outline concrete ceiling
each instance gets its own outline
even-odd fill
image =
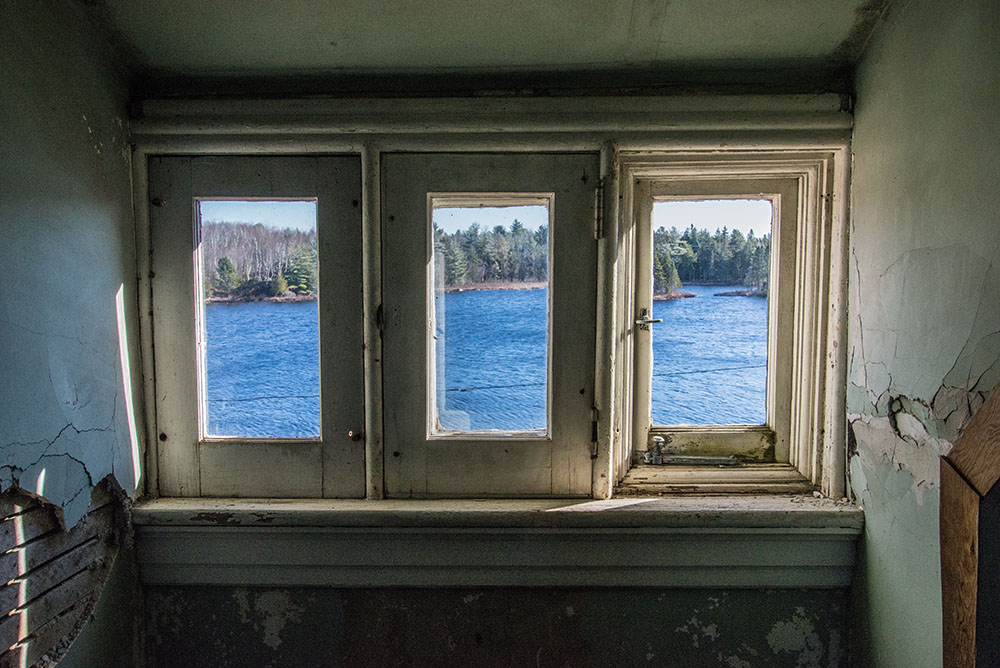
[[[887,0],[509,0],[505,2],[478,0],[385,0],[81,0],[126,58],[133,73],[147,80],[178,78],[209,79],[460,74],[464,75],[557,72],[604,72],[748,69],[775,66],[828,67],[849,65],[858,54]]]

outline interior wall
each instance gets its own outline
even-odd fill
[[[995,183],[1000,169],[1000,132],[995,105],[1000,97],[1000,6],[993,0],[902,0],[895,2],[858,69],[852,194],[849,412],[851,488],[865,511],[866,523],[858,581],[859,666],[902,667],[942,665],[938,509],[938,456],[948,452],[968,421],[1000,379],[1000,196]]]
[[[77,3],[45,1],[0,3],[0,228],[4,233],[0,251],[0,337],[4,350],[0,368],[0,486],[5,490],[15,485],[43,497],[62,510],[66,525],[71,528],[87,512],[93,486],[110,475],[130,495],[135,491],[141,425],[138,374],[122,370],[139,369],[129,145],[126,114],[127,85],[108,48]]]
[[[52,665],[68,651],[67,665],[135,666],[138,643],[137,582],[131,552],[118,549],[128,530],[121,515],[122,490],[134,497],[138,483],[141,424],[136,300],[127,83],[112,54],[78,3],[53,0],[0,2],[0,285],[4,286],[0,303],[0,483],[5,500],[19,497],[17,486],[51,504],[52,526],[32,519],[43,511],[3,513],[0,534],[26,539],[4,562],[5,587],[0,592],[2,665]],[[114,491],[110,501],[92,501],[105,487]]]
[[[431,589],[242,588],[214,587],[148,587],[146,593],[148,666],[159,668],[272,667],[497,666],[579,667],[648,666],[759,668],[846,667],[846,602],[843,590],[815,590],[567,588],[445,588]]]

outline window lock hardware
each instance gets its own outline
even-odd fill
[[[638,317],[634,323],[638,325],[640,330],[649,331],[650,329],[650,324],[662,322],[662,318],[655,319],[650,317],[649,310],[650,309],[642,308],[639,311]]]
[[[346,433],[350,439],[355,442],[363,440],[365,435],[362,430],[350,430]]]
[[[652,436],[652,446],[643,455],[643,463],[659,465],[664,463],[662,449],[665,442],[664,438],[660,436]]]

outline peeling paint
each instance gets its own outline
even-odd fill
[[[5,37],[0,48],[5,73],[5,92],[20,104],[3,106],[0,113],[8,138],[0,173],[0,220],[4,220],[5,242],[0,248],[0,277],[5,285],[22,287],[8,291],[0,306],[0,338],[10,352],[3,363],[0,402],[0,487],[5,491],[17,486],[40,494],[58,508],[68,529],[76,525],[88,509],[92,488],[109,476],[134,495],[135,468],[126,406],[122,375],[122,359],[137,362],[135,335],[120,344],[115,294],[133,291],[135,269],[131,201],[130,151],[118,158],[119,148],[129,146],[128,130],[121,113],[128,100],[127,87],[87,21],[80,21],[74,9],[56,8],[45,3],[28,3],[4,14]],[[55,41],[37,40],[40,25],[49,26],[64,37]],[[137,313],[125,313],[134,333]]]
[[[268,590],[252,594],[244,589],[236,589],[232,594],[241,623],[252,625],[253,629],[261,632],[262,642],[272,649],[277,649],[282,643],[281,635],[287,624],[300,622],[305,608],[294,603],[289,592],[282,590]]]
[[[796,666],[804,668],[822,668],[822,661],[825,655],[824,648],[813,623],[805,614],[804,609],[799,609],[790,620],[776,622],[767,636],[767,642],[774,654],[787,653],[796,655]],[[840,659],[831,657],[830,665],[838,665]]]

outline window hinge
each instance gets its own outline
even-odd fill
[[[381,336],[384,332],[384,311],[383,304],[380,303],[376,310],[376,325]]]
[[[604,236],[604,191],[605,177],[601,177],[598,181],[595,191],[595,240],[601,240]]]

